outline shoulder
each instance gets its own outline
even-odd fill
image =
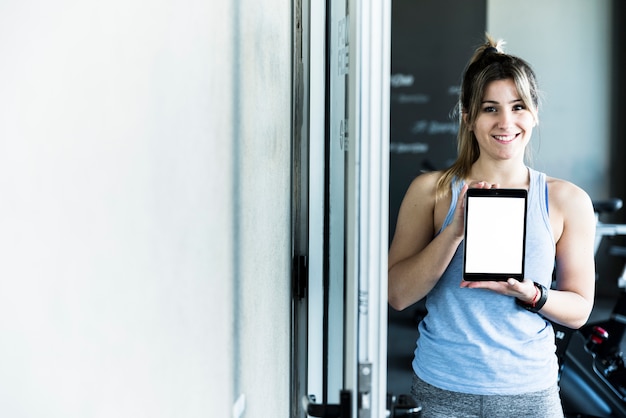
[[[423,202],[425,201],[434,203],[436,194],[437,184],[443,173],[440,171],[435,171],[422,174],[415,178],[411,183],[406,194],[408,198],[418,199]]]
[[[586,208],[593,210],[591,200],[588,194],[583,189],[568,181],[552,177],[546,176],[546,181],[548,185],[548,189],[550,202],[550,207],[554,206],[560,209],[565,209],[573,206],[577,206],[581,205]]]
[[[438,181],[441,176],[442,172],[429,172],[418,176],[410,184],[400,207],[394,233],[389,252],[389,267],[397,262],[413,255],[422,250],[431,241],[434,234],[434,218],[436,197],[435,196]]]
[[[564,232],[570,231],[579,234],[584,233],[591,234],[595,229],[595,217],[592,202],[589,196],[583,189],[568,181],[550,177],[546,178],[548,186],[550,214],[551,220],[557,223],[552,226]]]
[[[401,205],[398,220],[398,225],[406,223],[420,223],[433,224],[429,220],[433,217],[436,200],[436,190],[438,181],[442,174],[441,172],[430,172],[419,175],[412,181],[407,190]]]
[[[436,171],[423,174],[414,179],[408,191],[403,204],[407,210],[414,211],[416,217],[432,225],[434,231],[440,230],[444,222],[451,204],[452,194],[449,187],[443,194],[439,193],[438,189],[440,181],[445,174],[445,171]]]
[[[412,183],[420,187],[426,187],[432,190],[435,188],[440,178],[442,177],[443,173],[442,171],[431,171],[433,172],[428,172],[421,174],[414,179]]]

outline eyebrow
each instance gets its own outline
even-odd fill
[[[493,100],[484,100],[480,103],[483,104],[487,103],[492,104],[501,104],[497,101]],[[517,103],[519,102],[523,102],[523,100],[521,99],[517,99],[510,102],[508,103],[511,104]]]

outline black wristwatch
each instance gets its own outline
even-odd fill
[[[533,313],[538,313],[542,309],[545,304],[547,300],[548,294],[548,289],[540,283],[534,282],[534,286],[539,290],[539,296],[537,300],[534,304],[529,304],[517,298],[516,299],[516,304]]]

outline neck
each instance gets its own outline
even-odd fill
[[[486,181],[493,184],[499,184],[501,188],[526,188],[529,183],[529,174],[528,169],[523,162],[518,162],[514,163],[510,161],[499,164],[484,164],[479,158],[473,165],[469,174],[469,179],[473,181]]]

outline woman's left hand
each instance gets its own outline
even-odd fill
[[[526,303],[531,303],[534,299],[536,295],[536,288],[533,281],[525,279],[521,282],[510,277],[507,281],[461,281],[460,287],[469,288],[477,288],[490,290],[500,294],[515,297]]]

